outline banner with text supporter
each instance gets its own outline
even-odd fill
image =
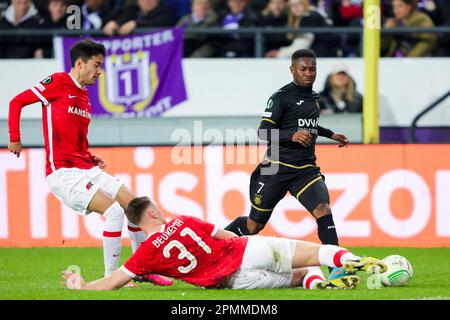
[[[425,247],[450,246],[450,145],[353,145],[345,149],[339,149],[335,146],[317,146],[318,161],[331,195],[331,205],[341,246],[414,246]],[[250,175],[264,151],[260,146],[239,146],[231,147],[213,146],[199,147],[181,149],[176,147],[138,147],[94,148],[92,152],[103,156],[107,162],[106,171],[119,178],[138,195],[148,195],[157,202],[168,219],[182,214],[196,216],[224,228],[235,217],[248,214],[250,207],[248,187]],[[26,149],[18,159],[3,148],[0,152],[0,246],[101,246],[103,218],[95,213],[82,217],[63,205],[50,193],[45,177],[44,149]],[[262,234],[317,241],[315,220],[289,193],[277,206]]]
[[[103,38],[92,38],[103,44],[108,52],[104,60],[103,71],[95,85],[87,86],[93,115],[104,117],[153,117],[158,116],[167,110],[187,99],[182,69],[183,35],[183,28],[172,28],[149,33]],[[55,42],[55,54],[66,72],[72,67],[69,54],[71,46],[81,39],[79,38],[65,37],[56,37]]]

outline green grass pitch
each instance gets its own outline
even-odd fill
[[[296,299],[429,299],[450,299],[450,248],[434,248],[430,249],[408,248],[352,248],[356,254],[383,258],[391,254],[399,254],[408,258],[414,269],[414,277],[409,286],[397,288],[390,287],[377,290],[369,290],[366,286],[367,274],[361,274],[361,284],[355,290],[343,290],[309,291],[297,288],[288,289],[256,290],[249,291],[222,289],[203,289],[178,281],[172,287],[158,287],[151,284],[141,284],[139,288],[128,288],[109,292],[75,291],[64,289],[60,284],[60,272],[69,265],[79,265],[82,275],[88,280],[93,280],[102,276],[103,261],[101,248],[0,248],[0,299],[140,299],[161,300],[184,299],[214,300],[229,299],[233,300]],[[122,261],[131,253],[130,248],[123,248]]]

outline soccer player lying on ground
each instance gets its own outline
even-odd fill
[[[91,212],[96,212],[103,215],[106,221],[103,234],[105,277],[118,268],[121,251],[121,233],[124,221],[124,209],[135,196],[123,183],[103,171],[107,164],[100,156],[90,154],[87,136],[91,115],[91,107],[86,86],[94,84],[100,74],[106,51],[103,45],[88,39],[76,43],[70,48],[71,68],[69,73],[63,72],[55,73],[29,89],[22,92],[12,99],[10,103],[8,120],[10,135],[8,149],[19,158],[22,148],[20,130],[20,115],[23,107],[38,102],[42,102],[44,136],[46,155],[46,174],[50,189],[59,200],[72,209],[85,215]],[[128,227],[133,250],[137,249],[141,242],[145,240],[145,234],[135,225],[129,222]],[[149,273],[146,280],[161,285],[170,285],[173,281]]]
[[[323,274],[318,266],[343,267],[347,273],[339,280],[348,288],[354,288],[359,281],[359,277],[355,275],[356,271],[385,272],[387,268],[385,264],[376,258],[360,258],[344,248],[332,245],[321,245],[309,242],[292,240],[284,238],[257,236],[238,237],[232,232],[220,229],[211,224],[190,216],[180,216],[170,221],[165,220],[157,206],[146,197],[132,199],[126,211],[128,219],[139,226],[149,237],[126,262],[123,266],[107,277],[86,283],[80,275],[63,270],[63,284],[71,289],[94,290],[109,290],[121,288],[132,279],[139,281],[140,277],[150,272],[171,277],[202,287],[246,289],[294,287],[302,286],[307,289],[319,289],[336,287],[330,282],[325,280]]]

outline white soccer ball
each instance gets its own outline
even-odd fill
[[[381,282],[386,286],[406,286],[411,281],[413,274],[413,269],[409,261],[405,257],[398,255],[390,255],[382,260],[388,267],[387,271],[380,275]]]

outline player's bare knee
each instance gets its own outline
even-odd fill
[[[329,205],[325,203],[321,203],[323,204],[319,204],[314,210],[312,214],[316,220],[322,217],[332,214],[331,209]]]
[[[263,224],[261,224],[253,220],[249,219],[247,221],[247,226],[248,230],[251,235],[257,234],[263,229],[265,225]]]
[[[91,200],[88,205],[88,210],[94,212],[96,212],[100,214],[104,214],[107,209],[113,205],[115,201],[107,194],[102,190],[100,188],[95,194]]]
[[[118,191],[114,200],[120,203],[120,204],[124,209],[125,211],[127,208],[129,203],[135,198],[136,198],[136,195],[131,192],[126,185],[122,184]]]

